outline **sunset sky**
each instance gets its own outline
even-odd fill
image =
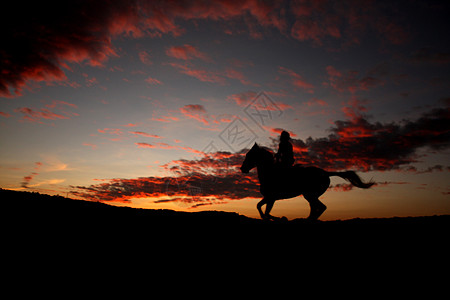
[[[354,170],[365,180],[373,179],[377,184],[369,190],[351,189],[344,180],[333,176],[331,188],[320,198],[329,208],[320,219],[333,219],[450,214],[450,26],[448,1],[262,1],[252,0],[230,1],[66,1],[55,5],[55,1],[8,4],[7,17],[1,17],[2,43],[0,51],[0,188],[30,191],[142,208],[186,210],[225,210],[257,218],[256,203],[261,199],[255,170],[243,175],[239,169],[246,152],[255,142],[276,151],[280,132],[285,129],[291,133],[297,163],[321,167],[329,171]],[[302,196],[276,202],[272,215],[299,218],[308,216],[309,206]]]

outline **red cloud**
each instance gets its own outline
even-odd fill
[[[68,115],[63,115],[52,112],[50,110],[46,109],[42,109],[39,111],[34,110],[30,108],[24,107],[23,108],[19,108],[14,111],[19,112],[23,114],[23,119],[32,122],[43,123],[39,120],[44,119],[52,120],[61,119],[69,119]]]
[[[234,18],[241,18],[247,26],[251,35],[257,35],[255,23],[265,27],[274,27],[283,31],[286,26],[285,20],[279,15],[284,6],[277,2],[269,3],[252,0],[246,0],[238,2],[228,1],[174,1],[168,2],[164,0],[144,1],[133,0],[124,2],[119,0],[78,1],[68,0],[59,6],[58,13],[54,14],[54,6],[50,3],[29,3],[26,10],[17,2],[9,2],[7,9],[11,17],[0,20],[2,28],[9,28],[2,37],[2,46],[1,55],[4,59],[0,63],[0,96],[11,97],[21,95],[29,80],[40,81],[56,81],[67,80],[63,69],[71,70],[69,63],[86,63],[93,66],[102,66],[109,57],[118,55],[113,46],[111,40],[120,35],[135,37],[149,36],[158,38],[164,34],[179,36],[186,31],[177,22],[181,20],[199,20],[228,21]],[[208,60],[208,56],[189,45],[180,51],[170,52],[176,56],[188,58],[192,56],[201,59]],[[209,76],[195,70],[183,70],[205,80]],[[145,64],[150,64],[148,53],[141,52],[140,58]]]
[[[209,204],[240,199],[248,197],[260,197],[257,178],[252,174],[242,174],[238,168],[244,158],[242,153],[216,152],[214,153],[204,154],[200,160],[184,160],[174,161],[164,166],[174,176],[156,177],[149,177],[133,179],[117,179],[105,180],[101,183],[87,187],[79,186],[74,188],[73,194],[88,200],[99,201],[128,202],[132,199],[144,197],[155,198],[154,203],[179,202],[190,207],[196,207]]]
[[[157,117],[153,116],[152,119],[154,121],[162,122],[167,123],[174,121],[178,121],[179,119],[176,117],[169,115],[167,116],[161,116]]]
[[[136,143],[134,144],[138,145],[139,148],[157,148],[156,146],[148,143],[144,143],[140,142],[141,143]]]
[[[294,24],[291,30],[291,35],[295,38],[302,41],[309,40],[313,40],[316,44],[321,45],[324,37],[330,36],[336,38],[340,38],[341,34],[339,28],[335,22],[336,18],[323,18],[324,23],[321,23],[301,18],[294,23]]]
[[[168,145],[170,144],[160,142],[155,144],[152,144],[140,142],[141,143],[134,143],[140,148],[154,148],[170,150],[171,149],[179,150],[183,150],[191,153],[202,154],[203,154],[203,152],[192,148],[190,147],[176,146]]]
[[[215,177],[201,174],[191,174],[183,176],[151,177],[132,179],[113,179],[106,182],[87,187],[77,186],[72,193],[79,197],[89,200],[96,201],[107,201],[128,203],[132,198],[156,198],[153,203],[176,202],[180,202],[191,207],[196,207],[213,203],[239,199],[250,197],[259,197],[259,190],[253,177],[235,172],[233,175],[219,177]],[[229,189],[234,186],[239,188]]]
[[[185,105],[182,109],[185,111],[200,113],[206,113],[206,112],[205,108],[201,105],[193,104],[189,105]]]
[[[288,75],[290,78],[293,85],[302,89],[308,92],[309,93],[314,93],[314,86],[311,84],[307,82],[298,74],[294,72],[295,71],[280,66],[279,69],[279,73],[281,74]]]
[[[36,175],[38,175],[38,173],[34,172],[33,172],[29,175],[24,177],[22,182],[21,185],[24,188],[28,188],[29,183],[31,182]]]
[[[167,55],[178,59],[189,60],[196,58],[197,58],[201,59],[210,63],[211,59],[207,54],[200,51],[195,47],[188,44],[186,44],[182,46],[173,46],[167,49],[166,52]]]
[[[26,188],[30,187],[29,186],[29,183],[32,181],[35,176],[40,175],[36,172],[32,172],[30,175],[24,176],[22,183],[21,182],[21,187]],[[43,164],[42,162],[35,162],[35,165],[34,170],[37,171],[40,169]]]
[[[194,105],[190,104],[192,105],[185,105],[184,107],[180,108],[181,113],[182,113],[187,117],[194,119],[206,125],[209,125],[208,116],[206,115],[206,111],[204,107],[201,105]]]
[[[418,149],[429,147],[434,151],[450,149],[450,108],[438,108],[425,113],[418,120],[384,124],[368,122],[363,116],[343,121],[336,121],[334,126],[330,129],[331,133],[327,138],[292,139],[297,163],[321,167],[329,171],[346,169],[373,170],[383,171],[400,169],[404,164],[410,170],[409,164],[416,162]],[[82,186],[75,187],[72,193],[87,200],[102,201],[128,202],[132,199],[141,197],[156,198],[153,203],[179,202],[191,207],[252,197],[260,197],[257,175],[253,174],[241,174],[239,168],[244,159],[246,150],[237,153],[221,152],[201,153],[201,158],[194,160],[176,160],[162,166],[166,170],[174,175],[171,176],[105,180],[101,183],[86,187]],[[183,148],[160,143],[154,145],[146,143],[135,143],[140,147],[146,148],[183,149]],[[425,171],[441,171],[444,167],[437,165]],[[348,185],[337,185],[334,189],[348,190]],[[274,133],[282,130],[274,128]],[[401,185],[406,182],[396,182]]]
[[[361,78],[358,77],[358,72],[350,70],[345,73],[338,70],[332,66],[327,66],[326,70],[329,77],[329,82],[324,82],[323,86],[330,86],[339,92],[343,92],[347,91],[351,93],[354,93],[359,90],[369,90],[370,88],[382,85],[385,83],[382,79],[374,77],[375,74],[380,72],[371,71],[365,76]]]
[[[206,70],[202,69],[194,69],[185,64],[184,65],[175,63],[170,63],[168,64],[179,70],[179,72],[198,79],[199,80],[205,82],[210,82],[214,83],[225,84],[226,82],[225,78],[222,77],[219,73]]]
[[[408,169],[409,165],[418,161],[417,150],[426,147],[430,148],[434,151],[442,150],[450,148],[450,108],[440,108],[424,113],[419,119],[412,121],[404,121],[400,124],[394,123],[383,124],[378,122],[374,123],[369,122],[363,114],[353,115],[351,120],[336,121],[334,127],[330,128],[331,134],[326,138],[309,138],[305,141],[298,139],[293,139],[296,161],[301,164],[318,166],[330,170],[357,169],[366,171],[373,170],[383,171],[404,168]]]
[[[268,128],[270,132],[275,134],[277,135],[279,135],[283,132],[281,131],[286,131],[290,134],[291,138],[297,136],[294,132],[280,128]]]
[[[160,85],[164,84],[159,80],[151,77],[147,77],[149,78],[145,79],[146,82],[152,85]]]
[[[225,76],[232,79],[236,79],[240,81],[242,84],[247,85],[259,86],[260,85],[254,84],[247,79],[242,72],[239,71],[231,68],[227,68],[225,72]]]
[[[221,123],[219,122],[230,123],[233,117],[234,116],[226,114],[216,115],[211,115],[207,114],[206,110],[203,105],[195,104],[191,104],[189,105],[185,105],[184,107],[180,108],[180,112],[187,117],[198,121],[204,124],[205,125],[210,125],[210,123],[219,124]],[[216,129],[211,129],[214,130]]]
[[[11,114],[3,112],[0,111],[0,116],[6,117],[7,118],[11,117]]]
[[[141,51],[140,53],[139,51],[139,58],[143,64],[144,63],[146,65],[152,65],[153,63],[150,58],[150,54],[149,53],[145,51]]]
[[[242,92],[244,93],[233,94],[227,97],[227,101],[234,101],[237,105],[242,107],[246,107],[252,103],[257,95],[257,93],[252,91]],[[282,111],[294,108],[290,105],[282,102],[257,102],[252,104],[254,108],[257,108],[263,110],[279,111],[280,110]],[[266,93],[269,94],[271,93]]]
[[[52,104],[47,104],[46,107],[51,108],[59,107],[64,106],[69,106],[73,108],[78,108],[78,106],[74,104],[63,101],[55,100],[54,101],[53,99]]]
[[[137,135],[139,135],[152,138],[162,138],[161,136],[157,135],[149,134],[144,132],[138,131],[130,131],[130,133]]]
[[[100,133],[105,133],[113,135],[123,135],[123,130],[119,128],[105,128],[103,129],[98,129],[97,131]]]
[[[232,101],[233,101],[238,105],[244,107],[245,107],[251,103],[255,98],[257,94],[256,92],[252,91],[246,91],[248,92],[244,92],[236,94],[231,95],[227,97],[227,100]]]
[[[206,20],[213,22],[238,23],[244,25],[235,32],[245,32],[256,38],[262,38],[265,30],[274,28],[283,34],[288,34],[302,41],[312,41],[319,46],[327,38],[344,39],[343,44],[351,44],[360,43],[361,37],[368,32],[374,32],[384,41],[395,44],[401,44],[408,40],[408,32],[405,27],[393,20],[405,20],[406,11],[395,2],[379,5],[378,2],[354,1],[336,3],[332,1],[299,0],[288,1],[261,1],[253,0],[231,1],[194,1],[190,0],[170,1],[162,0],[144,1],[132,0],[128,1],[114,0],[81,1],[67,0],[58,7],[58,13],[54,12],[55,7],[50,3],[33,2],[27,3],[27,9],[23,9],[21,2],[10,2],[4,9],[10,16],[0,20],[2,28],[7,28],[2,37],[2,43],[0,69],[0,95],[6,97],[20,96],[29,81],[61,81],[67,79],[63,69],[70,70],[73,63],[84,63],[94,66],[101,66],[110,58],[118,55],[111,41],[118,36],[137,37],[147,36],[158,37],[167,34],[177,37],[186,31],[179,23]],[[209,56],[190,45],[184,45],[167,49],[169,55],[185,60],[195,58],[210,60]],[[216,74],[211,74],[204,70],[193,70],[183,66],[179,66],[180,71],[204,81],[224,83],[224,79]],[[139,57],[144,64],[152,64],[147,51],[141,51]],[[299,79],[295,84],[302,88],[308,89],[308,84]],[[228,75],[246,84],[244,79],[237,78],[238,74],[228,72]],[[227,26],[226,32],[230,33],[234,31]]]

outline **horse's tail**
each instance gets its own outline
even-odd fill
[[[360,188],[367,189],[374,185],[376,183],[372,181],[367,182],[367,183],[363,181],[362,180],[354,171],[345,171],[343,172],[327,172],[329,177],[330,176],[338,176],[348,181],[353,185]]]

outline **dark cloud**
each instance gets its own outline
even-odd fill
[[[290,31],[292,36],[297,39],[303,41],[311,41],[317,45],[323,45],[327,39],[342,40],[344,46],[361,43],[367,30],[373,32],[382,40],[395,45],[403,44],[409,40],[410,36],[406,26],[398,21],[405,18],[405,11],[402,7],[403,3],[384,1],[340,1],[338,2],[329,0],[319,1],[292,0],[290,4],[292,13],[295,17],[295,21]]]
[[[3,13],[1,24],[2,36],[2,47],[0,51],[0,67],[2,71],[0,75],[0,95],[10,97],[21,94],[28,80],[43,81],[66,80],[64,69],[71,69],[66,63],[79,63],[84,62],[96,66],[101,65],[109,56],[116,55],[110,40],[111,26],[118,15],[132,15],[134,7],[120,1],[87,1],[39,2],[34,1],[25,3],[11,2],[2,6],[2,10],[9,13],[7,18]]]
[[[450,63],[450,52],[438,51],[435,49],[429,48],[422,48],[418,50],[413,53],[410,60],[413,62],[418,63],[428,63],[440,65],[446,64]]]
[[[320,45],[327,39],[342,39],[343,44],[359,44],[366,32],[375,31],[382,40],[394,44],[400,44],[408,40],[408,32],[405,26],[394,21],[404,19],[402,5],[388,1],[381,3],[370,1],[346,1],[338,3],[334,1],[269,1],[247,0],[194,1],[140,0],[123,1],[119,0],[67,0],[58,2],[40,1],[22,2],[14,1],[2,4],[3,15],[0,19],[0,27],[2,31],[2,47],[0,51],[0,95],[6,97],[19,96],[29,85],[28,81],[45,82],[66,80],[65,70],[71,70],[70,64],[82,63],[100,67],[111,57],[119,56],[111,40],[119,36],[134,37],[160,37],[164,35],[180,36],[187,30],[180,25],[184,21],[209,20],[217,22],[227,22],[224,30],[227,34],[246,33],[255,38],[262,38],[269,29],[274,29],[288,36]],[[210,62],[208,54],[201,52],[193,46],[187,45],[169,48],[169,55],[183,59],[199,58]],[[193,70],[186,65],[174,64],[181,71],[205,81],[223,82],[225,78],[212,74],[203,74],[204,70]],[[420,59],[437,61],[448,60],[446,53],[430,53],[422,51],[415,56]],[[226,76],[239,79],[244,84],[251,84],[241,74],[228,70]],[[311,90],[311,85],[300,78],[292,78],[297,86]],[[151,64],[148,53],[140,51],[139,57],[144,64]],[[380,84],[368,78],[362,84],[369,85]]]
[[[251,19],[264,26],[274,26],[281,29],[283,22],[277,14],[275,8],[279,6],[276,2],[267,3],[251,0],[238,2],[232,1],[167,1],[159,0],[145,1],[134,0],[128,1],[114,0],[82,1],[69,0],[61,2],[35,1],[24,3],[15,1],[2,4],[2,17],[0,21],[0,27],[2,31],[2,47],[0,51],[0,96],[11,97],[20,95],[30,79],[37,82],[66,80],[65,70],[70,70],[70,63],[84,63],[99,67],[110,57],[118,56],[111,41],[114,37],[123,36],[139,37],[144,36],[157,37],[167,33],[177,37],[186,31],[176,23],[179,19],[190,20],[200,19],[225,20],[250,15]],[[201,52],[195,52],[198,58],[207,58]]]
[[[419,119],[413,121],[407,120],[397,123],[389,123],[371,122],[363,115],[356,115],[350,120],[336,121],[334,126],[330,129],[331,133],[328,137],[315,139],[310,137],[304,141],[300,139],[293,139],[294,148],[297,162],[307,165],[315,165],[330,170],[356,169],[366,171],[374,170],[379,171],[398,169],[418,161],[418,150],[425,147],[435,150],[442,150],[450,148],[450,108],[437,108],[423,114]]]

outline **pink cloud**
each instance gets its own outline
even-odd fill
[[[202,69],[194,69],[185,64],[184,65],[175,63],[169,63],[169,65],[179,70],[179,72],[198,79],[199,80],[205,82],[217,83],[222,84],[222,85],[226,83],[226,81],[224,77],[222,77],[219,73]]]
[[[151,61],[151,57],[150,54],[146,51],[140,51],[139,54],[139,58],[143,64],[147,65],[151,65],[154,63]]]
[[[229,78],[239,80],[242,84],[247,85],[259,86],[260,85],[254,84],[246,78],[242,72],[231,68],[227,68],[225,71],[225,76]]]
[[[11,114],[3,112],[0,111],[0,116],[6,117],[7,118],[11,117]]]
[[[195,47],[191,45],[187,44],[186,44],[182,46],[173,46],[167,49],[166,51],[166,55],[179,59],[186,60],[190,60],[196,58],[209,62],[213,61],[210,58],[207,54],[200,51]]]
[[[159,80],[151,77],[147,77],[149,78],[145,79],[146,82],[152,85],[160,85],[164,84]]]
[[[347,91],[353,94],[358,91],[362,90],[366,91],[372,88],[377,86],[384,85],[385,81],[379,77],[381,77],[381,74],[379,74],[375,71],[369,72],[364,76],[359,76],[359,71],[350,70],[346,72],[339,71],[335,67],[331,66],[327,66],[326,71],[328,75],[328,82],[323,83],[324,86],[329,86],[336,90],[336,91],[343,92]],[[374,75],[378,75],[377,79]]]
[[[328,106],[328,103],[326,101],[313,97],[315,98],[310,99],[306,104],[308,105],[306,106],[318,106],[323,107]]]
[[[292,137],[297,137],[297,136],[294,132],[280,128],[268,128],[269,131],[274,134],[278,136],[282,134],[281,133],[284,131],[287,131],[290,135]]]
[[[314,86],[303,79],[303,77],[292,70],[280,66],[279,69],[279,73],[290,77],[291,82],[293,85],[302,89],[309,93],[314,93]]]
[[[363,101],[358,100],[356,97],[352,96],[352,97],[345,106],[343,106],[341,110],[343,111],[346,116],[352,120],[356,120],[362,117],[368,110],[363,104]]]
[[[310,41],[320,46],[326,38],[345,39],[344,44],[359,43],[363,34],[374,32],[384,41],[394,44],[401,44],[408,41],[408,29],[394,20],[402,20],[403,15],[398,16],[404,10],[394,4],[377,5],[377,1],[345,1],[337,4],[333,1],[290,1],[288,5],[283,1],[259,1],[253,0],[231,1],[167,1],[163,0],[143,1],[132,0],[124,2],[103,0],[82,2],[67,0],[57,15],[50,4],[28,3],[27,10],[23,10],[19,3],[9,3],[11,16],[8,20],[8,30],[2,38],[2,54],[9,59],[2,60],[2,72],[0,78],[0,96],[13,97],[22,95],[23,90],[30,87],[29,81],[41,82],[68,81],[64,70],[71,70],[70,64],[86,64],[96,67],[103,66],[108,59],[120,55],[112,43],[114,38],[122,36],[136,38],[145,36],[158,37],[165,35],[179,36],[187,31],[181,24],[198,22],[203,20],[231,24],[236,21],[243,25],[237,30],[227,27],[226,32],[232,34],[234,32],[245,33],[255,38],[262,38],[266,30],[274,28],[283,34],[288,34],[301,41]],[[185,60],[196,58],[208,61],[210,56],[190,45],[186,44],[177,48],[167,49],[168,55]],[[180,66],[180,71],[203,81],[225,83],[217,74],[210,74],[205,70],[193,70]],[[152,64],[148,51],[141,51],[138,58],[145,64]],[[303,81],[297,81],[297,86],[307,89]],[[231,77],[240,80],[235,72]],[[26,26],[32,19],[34,26]]]
[[[162,138],[161,136],[157,135],[149,134],[144,132],[138,131],[130,131],[129,133],[146,137],[155,138]]]
[[[105,128],[103,129],[98,129],[97,131],[100,133],[104,133],[112,135],[123,135],[123,130],[119,128]]]
[[[227,97],[227,100],[230,101],[234,101],[238,106],[245,107],[250,104],[250,102],[254,100],[257,94],[256,92],[252,91],[248,91],[240,93],[234,94],[233,94]]]
[[[63,101],[58,100],[54,100],[53,99],[52,104],[47,104],[46,107],[51,108],[59,107],[64,106],[68,106],[74,108],[78,108],[78,106],[74,104]]]
[[[23,119],[32,122],[43,123],[39,120],[44,119],[50,120],[65,119],[69,119],[68,115],[63,115],[55,113],[47,109],[42,109],[39,111],[34,110],[30,108],[24,107],[23,108],[19,108],[14,111],[19,112],[23,114]]]
[[[139,148],[161,149],[170,150],[183,150],[187,152],[199,154],[203,154],[203,152],[192,148],[190,147],[177,146],[170,145],[166,143],[159,142],[159,143],[152,144],[148,143],[140,142],[139,143],[135,143],[138,147]]]
[[[129,123],[125,125],[122,126],[127,127],[135,127],[139,125],[136,123]]]
[[[97,149],[98,146],[94,144],[90,143],[83,143],[84,147],[85,146],[91,147],[93,150]]]
[[[148,143],[139,142],[141,143],[134,143],[140,148],[156,148],[156,146]]]
[[[185,105],[184,107],[180,108],[181,113],[187,117],[194,119],[204,124],[205,125],[209,125],[209,121],[207,120],[208,116],[206,115],[206,111],[204,107],[202,105],[192,104],[190,105]]]
[[[178,121],[180,119],[177,117],[175,117],[169,114],[170,115],[164,116],[165,115],[153,116],[152,119],[154,121],[162,122],[166,123],[169,123],[174,121]]]

